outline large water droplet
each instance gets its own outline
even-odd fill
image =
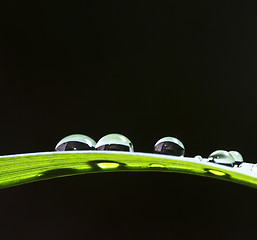
[[[81,150],[94,150],[96,145],[96,142],[91,138],[85,135],[79,134],[74,134],[66,137],[59,141],[55,148],[56,151],[64,151]]]
[[[228,166],[234,166],[235,161],[233,157],[229,152],[222,150],[218,150],[214,152],[208,157],[209,161],[210,161],[220,164]]]
[[[103,137],[97,142],[96,147],[97,150],[104,150],[121,151],[128,151],[133,152],[134,150],[132,142],[126,137],[120,134],[109,134]]]
[[[154,147],[154,152],[159,154],[163,154],[177,156],[184,156],[185,150],[184,146],[181,141],[173,137],[166,137],[162,138],[158,141],[156,143]]]

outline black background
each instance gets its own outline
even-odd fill
[[[1,155],[19,153],[52,151],[59,140],[69,134],[80,133],[88,135],[96,140],[108,133],[118,132],[131,139],[137,152],[151,152],[155,141],[164,136],[175,136],[183,142],[186,148],[186,156],[202,155],[206,157],[216,149],[239,150],[247,162],[255,162],[256,126],[256,45],[257,39],[255,6],[246,1],[239,3],[232,1],[126,1],[19,1],[10,0],[0,4],[0,49]],[[109,173],[68,177],[18,186],[0,191],[0,234],[6,239],[107,239],[111,238],[128,239],[169,239],[183,239],[196,237],[200,239],[254,239],[256,235],[257,193],[255,189],[231,183],[187,175],[160,173]]]

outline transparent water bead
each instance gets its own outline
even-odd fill
[[[55,148],[56,151],[64,151],[81,150],[95,150],[96,142],[91,138],[85,135],[81,134],[72,134],[74,135],[70,135],[64,138],[59,141]]]
[[[242,163],[243,162],[243,158],[241,154],[239,152],[235,151],[229,151],[229,152],[233,157],[235,161],[236,164],[238,165]]]
[[[109,134],[103,137],[97,142],[96,147],[97,150],[104,150],[121,151],[126,151],[133,152],[134,150],[134,148],[132,142],[126,137],[120,134],[112,133],[114,134]]]
[[[198,155],[197,155],[193,158],[200,160],[202,159],[202,156]]]
[[[235,160],[231,154],[227,151],[222,150],[218,150],[214,152],[208,157],[208,159],[209,161],[224,165],[229,166],[234,166],[235,162]]]
[[[185,148],[181,141],[176,138],[172,137],[165,137],[158,140],[154,146],[154,152],[159,154],[163,154],[177,156],[184,156],[185,152]]]
[[[257,164],[254,164],[251,169],[252,171],[257,173]]]

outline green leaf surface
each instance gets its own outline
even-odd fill
[[[230,167],[208,162],[207,159],[199,159],[146,153],[130,152],[100,151],[69,151],[65,152],[48,152],[21,154],[0,156],[0,188],[4,188],[22,184],[60,177],[82,174],[91,173],[132,171],[147,171],[170,172],[182,173],[198,175],[205,177],[209,177],[216,178],[253,187],[257,187],[257,172],[252,171],[253,164],[245,163],[240,167]]]

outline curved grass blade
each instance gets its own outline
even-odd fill
[[[210,177],[233,182],[253,187],[257,187],[257,172],[252,171],[254,164],[248,163],[244,163],[239,167],[229,167],[208,162],[207,159],[199,159],[147,153],[129,152],[101,151],[68,151],[64,152],[48,152],[21,154],[0,156],[0,188],[5,188],[17,185],[60,177],[82,174],[91,173],[132,171],[147,171],[172,172],[199,175],[205,177]]]

